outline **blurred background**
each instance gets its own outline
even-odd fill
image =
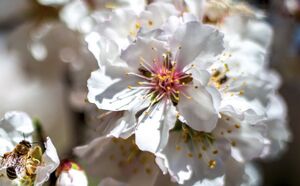
[[[61,158],[68,157],[72,154],[72,147],[83,143],[82,132],[84,120],[90,119],[85,116],[84,111],[88,110],[97,111],[94,107],[85,102],[86,90],[86,82],[91,71],[97,68],[96,62],[92,55],[88,53],[87,48],[78,32],[68,29],[58,18],[59,7],[40,6],[35,0],[0,0],[0,116],[10,110],[21,110],[42,121],[45,133],[50,134],[57,147]],[[263,179],[263,185],[269,186],[282,185],[288,185],[299,186],[300,157],[300,133],[300,85],[300,0],[248,0],[249,3],[258,8],[265,10],[268,22],[273,26],[274,32],[273,43],[270,54],[270,66],[282,75],[282,85],[280,92],[287,103],[289,113],[289,123],[293,136],[293,140],[280,158],[268,161],[258,161],[257,164],[260,169]]]

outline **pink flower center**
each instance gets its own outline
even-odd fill
[[[167,98],[172,100],[173,104],[177,104],[179,100],[180,95],[185,95],[183,96],[189,97],[184,92],[184,87],[191,83],[193,79],[191,74],[186,73],[187,71],[183,71],[176,68],[176,62],[172,58],[171,53],[168,52],[163,54],[163,61],[154,60],[151,65],[142,59],[139,69],[140,74],[138,76],[143,78],[145,80],[137,83],[147,89],[149,89],[147,94],[151,99],[151,101],[156,102],[163,98]]]

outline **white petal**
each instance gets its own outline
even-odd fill
[[[7,134],[12,141],[16,144],[20,142],[24,138],[23,135],[28,138],[27,140],[31,141],[31,136],[34,130],[34,127],[31,119],[26,113],[15,111],[11,112],[6,113],[4,117],[0,122],[1,129],[3,129]]]
[[[266,123],[267,131],[267,135],[270,142],[269,146],[266,150],[265,154],[262,156],[265,158],[274,158],[281,154],[280,153],[280,152],[284,152],[288,142],[292,140],[292,136],[289,129],[287,125],[287,110],[286,105],[283,99],[283,98],[276,94],[270,96],[270,102],[267,107],[267,118],[265,122]]]
[[[203,8],[204,10],[203,4],[204,6],[204,0],[185,0],[186,5],[187,4],[189,11],[190,12],[198,17],[199,20],[203,20],[202,19],[204,13],[204,11]]]
[[[211,149],[208,147],[207,151],[201,151],[202,145],[194,143],[190,141],[184,141],[180,132],[174,131],[170,133],[170,137],[167,146],[160,152],[156,153],[157,159],[156,161],[163,172],[168,171],[173,180],[180,184],[189,185],[193,185],[197,182],[201,183],[203,182],[208,183],[212,180],[216,179],[224,174],[224,167],[221,153],[220,155],[214,155],[210,154]],[[216,166],[212,170],[208,165],[208,161],[212,160],[213,157],[216,162]],[[198,158],[200,151],[204,157]]]
[[[177,106],[179,114],[181,114],[187,122],[188,125],[194,129],[200,131],[204,131],[208,132],[212,131],[215,127],[218,119],[218,114],[215,108],[212,96],[200,83],[195,80],[193,80],[193,86],[191,86],[187,87],[185,91],[187,95],[191,97],[191,99],[186,98],[185,96],[181,95],[180,98],[179,102]]]
[[[154,105],[148,113],[144,112],[139,118],[139,122],[137,128],[135,132],[136,139],[136,143],[139,148],[144,151],[149,151],[153,153],[161,150],[167,143],[169,134],[169,130],[174,127],[176,119],[176,111],[174,106],[170,102],[166,101],[162,101]]]
[[[129,45],[131,41],[131,37],[135,38],[136,34],[138,31],[135,26],[138,20],[138,18],[135,12],[130,9],[117,9],[111,13],[111,16],[109,20],[98,26],[98,31],[101,35],[106,37],[118,44],[118,45],[120,49],[124,49]]]
[[[42,158],[43,163],[42,166],[39,166],[36,171],[35,186],[42,186],[49,178],[51,173],[55,171],[58,166],[59,166],[60,162],[57,152],[49,137],[48,136],[46,143],[45,141],[45,146],[46,150]]]
[[[0,145],[1,143],[0,148],[1,146],[0,151],[0,155],[4,155],[4,153],[10,152],[14,149],[14,145],[11,141],[6,138],[2,138],[4,137],[0,135]]]
[[[223,43],[223,35],[218,31],[216,29],[206,25],[203,25],[198,22],[189,22],[182,25],[178,28],[174,34],[173,38],[171,38],[171,46],[173,47],[173,51],[177,51],[179,52],[177,60],[178,64],[178,68],[182,69],[186,66],[194,61],[198,56],[205,57],[210,57],[218,55],[224,50]]]
[[[143,185],[150,186],[155,182],[157,174],[159,173],[154,161],[153,156],[148,153],[137,150],[139,149],[132,142],[133,138],[127,139],[126,140],[107,137],[101,137],[94,140],[89,144],[81,147],[77,147],[74,151],[79,157],[85,159],[87,162],[87,166],[86,170],[91,174],[88,175],[94,176],[99,179],[109,177],[124,183],[135,186]],[[102,165],[100,166],[93,166],[95,165]]]
[[[118,138],[120,137],[125,139],[131,136],[135,131],[137,124],[137,120],[136,116],[139,112],[141,110],[148,106],[148,102],[144,102],[144,104],[140,104],[136,105],[133,109],[124,112],[123,116],[113,123],[111,122],[106,124],[105,134],[106,132],[107,136],[112,136]]]
[[[129,186],[128,184],[121,182],[118,181],[110,177],[103,179],[102,180],[99,184],[98,186]]]
[[[56,182],[56,186],[88,186],[88,183],[87,178],[84,172],[85,171],[71,169],[67,172],[65,171],[61,172],[61,173],[58,178]]]
[[[173,5],[168,3],[159,2],[156,2],[149,4],[146,9],[146,10],[141,13],[140,18],[142,28],[142,32],[149,31],[155,29],[160,28],[163,23],[171,16],[173,15],[175,16],[179,15],[179,13]]]
[[[223,116],[219,121],[217,125],[218,127],[213,132],[214,135],[218,136],[218,138],[222,138],[223,134],[225,136],[224,140],[230,141],[227,143],[236,142],[231,148],[231,155],[238,161],[244,162],[258,157],[262,154],[265,147],[265,139],[266,127],[263,125],[264,117],[257,115],[254,111],[250,109],[246,111],[240,112],[232,107],[228,106],[229,107],[224,108],[220,111]],[[240,125],[236,129],[235,125]]]
[[[110,69],[104,69],[93,72],[91,77],[88,81],[88,85],[89,91],[88,97],[89,101],[96,104],[100,109],[118,111],[125,110],[129,110],[138,104],[144,102],[143,96],[145,93],[143,89],[133,89],[133,90],[128,87],[132,86],[136,86],[139,79],[135,78],[131,76],[127,76],[124,68],[113,67]],[[108,72],[109,76],[105,74]],[[111,74],[115,72],[116,74]],[[117,77],[112,77],[114,75]]]
[[[151,67],[154,59],[160,61],[162,61],[162,54],[167,51],[167,49],[164,42],[157,40],[151,36],[161,33],[159,32],[161,31],[157,30],[153,32],[155,33],[148,33],[147,35],[143,35],[143,37],[139,37],[136,42],[130,45],[126,50],[122,52],[121,57],[123,60],[127,62],[128,66],[133,67],[137,70],[140,65],[140,62],[144,62],[150,64]]]
[[[116,43],[108,38],[107,38],[96,32],[92,32],[86,36],[85,39],[85,40],[88,44],[88,49],[90,50],[97,60],[99,67],[102,68],[102,66],[108,64],[112,65],[117,63],[118,62],[118,58],[120,54],[119,48],[117,44],[118,43]]]

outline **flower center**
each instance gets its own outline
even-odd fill
[[[180,95],[185,95],[183,96],[189,97],[184,93],[184,89],[188,84],[192,82],[193,78],[192,79],[192,74],[186,73],[188,70],[183,71],[176,68],[176,61],[172,60],[172,56],[170,52],[163,53],[162,61],[153,60],[153,62],[150,66],[142,57],[139,69],[140,75],[145,81],[139,82],[137,83],[145,88],[149,89],[148,94],[151,98],[151,101],[156,102],[162,99],[162,98],[166,98],[171,99],[174,105],[178,103]]]

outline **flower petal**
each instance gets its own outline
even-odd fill
[[[178,68],[182,69],[186,66],[194,61],[198,56],[205,57],[210,57],[215,56],[221,54],[224,49],[223,44],[223,35],[218,31],[214,28],[206,25],[203,25],[198,22],[190,22],[181,25],[176,31],[170,41],[173,48],[174,53],[179,52],[177,60],[178,64]]]
[[[14,144],[18,144],[20,141],[24,139],[23,135],[28,138],[27,140],[31,141],[31,136],[34,131],[34,127],[31,118],[25,113],[23,112],[13,111],[11,112],[7,112],[4,117],[0,122],[0,125],[1,129],[5,131],[5,132],[12,141]]]
[[[100,109],[118,111],[125,110],[129,110],[138,104],[138,103],[143,102],[143,96],[146,92],[142,89],[132,89],[129,87],[137,85],[138,79],[131,77],[126,77],[126,70],[124,73],[125,68],[120,68],[114,67],[116,74],[116,78],[111,77],[110,73],[113,73],[113,71],[109,69],[104,69],[93,72],[90,79],[88,80],[88,84],[89,92],[88,97],[89,101],[96,104]],[[105,75],[108,70],[109,76]]]
[[[209,92],[200,83],[193,79],[194,85],[190,86],[185,89],[185,91],[188,97],[182,95],[180,96],[180,100],[177,106],[178,110],[178,111],[184,118],[187,122],[188,125],[194,129],[200,131],[210,132],[215,128],[218,118],[218,114],[215,108],[214,100]]]
[[[35,186],[42,186],[49,178],[51,173],[55,171],[58,166],[59,166],[60,162],[57,152],[49,137],[48,137],[46,142],[45,145],[46,150],[42,158],[43,162],[42,166],[39,166],[36,171]]]
[[[169,130],[174,127],[176,119],[176,110],[174,106],[168,101],[162,101],[153,106],[149,112],[144,112],[139,118],[139,122],[137,128],[135,132],[136,139],[136,143],[139,148],[144,151],[149,151],[153,153],[161,150],[167,143],[169,134]]]
[[[161,32],[160,30],[156,30],[153,32],[151,32],[147,34],[142,37],[138,37],[137,41],[129,46],[127,49],[122,52],[121,57],[123,60],[127,62],[128,66],[132,67],[136,67],[136,71],[140,65],[141,62],[147,63],[151,66],[153,62],[153,60],[162,61],[162,54],[167,51],[167,48],[165,47],[165,43],[154,38],[154,36],[155,36]]]

